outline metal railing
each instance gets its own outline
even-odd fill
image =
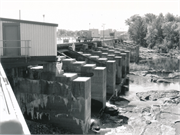
[[[30,53],[29,51],[31,47],[30,46],[30,41],[32,40],[0,40],[0,55],[2,58],[5,57],[28,57]]]
[[[0,134],[25,134],[29,135],[30,133],[30,132],[27,125],[25,120],[18,103],[16,98],[14,94],[10,84],[7,78],[3,68],[0,62],[0,97],[1,101],[0,114]]]

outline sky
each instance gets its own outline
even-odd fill
[[[168,12],[176,15],[180,16],[180,0],[0,0],[0,17],[7,18],[27,20],[42,22],[46,22],[58,24],[58,29],[77,30],[81,30],[96,29],[103,30],[103,25],[105,29],[115,29],[119,31],[124,31],[128,30],[128,26],[125,24],[125,20],[129,18],[134,14],[138,14],[142,16],[147,13],[152,13],[156,15],[163,13],[163,15],[167,14]],[[18,14],[20,10],[20,15]]]

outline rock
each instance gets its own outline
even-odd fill
[[[180,125],[180,121],[176,121],[175,124],[175,129],[176,135],[179,135],[180,133],[180,127],[179,129]]]
[[[165,125],[172,126],[175,121],[180,120],[180,115],[178,115],[172,112],[172,113],[165,112],[161,112],[160,115],[159,119],[158,120],[159,122]]]
[[[133,131],[133,135],[141,135],[141,134],[144,130],[147,124],[146,123],[142,117],[137,117],[133,119],[129,119],[128,125],[130,125],[134,130]]]
[[[153,78],[151,78],[151,82],[162,83],[172,83],[172,82],[165,79]]]
[[[180,104],[176,105],[162,105],[161,108],[161,112],[170,113],[170,114],[179,115],[180,117]]]
[[[99,133],[101,134],[99,135],[104,135],[109,132],[111,132],[111,129],[100,129]]]
[[[161,124],[157,123],[152,123],[148,125],[144,131],[143,135],[162,135],[161,132]]]
[[[112,107],[108,107],[106,106],[104,110],[104,113],[110,114],[112,116],[117,116],[119,112],[117,111],[119,110]]]
[[[174,90],[170,90],[168,91],[155,91],[141,92],[136,93],[136,96],[141,100],[145,101],[149,100],[153,101],[157,100],[161,98],[172,98],[177,97],[177,96],[180,92],[180,91]]]
[[[98,124],[97,120],[93,119],[91,119],[90,127],[90,131],[91,130],[96,133],[99,132],[100,128],[99,124]]]
[[[145,76],[147,76],[158,79],[159,77],[160,79],[160,76],[152,74],[148,74]]]
[[[173,127],[165,125],[161,125],[161,127],[162,135],[175,135],[176,133],[175,134],[175,129]],[[179,135],[178,133],[177,135]]]
[[[133,109],[134,114],[135,113],[141,113],[142,112],[141,108],[135,107]]]
[[[151,107],[147,106],[148,107],[143,108],[141,112],[142,113],[150,113],[151,111]]]
[[[174,98],[167,98],[164,100],[164,104],[179,104],[180,102],[180,97],[176,97]]]
[[[133,72],[129,72],[129,75],[137,75]]]
[[[151,121],[150,120],[146,120],[146,124],[149,124],[147,125],[151,124]]]
[[[172,83],[172,82],[165,79],[157,79],[157,81],[155,82],[160,83]]]
[[[134,81],[135,80],[129,79],[129,80],[132,84]]]
[[[124,98],[118,97],[113,97],[112,99],[111,97],[110,103],[113,104],[120,106],[124,106],[128,104],[130,101]]]

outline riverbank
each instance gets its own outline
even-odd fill
[[[180,59],[180,50],[170,50],[169,53],[159,53],[155,50],[142,47],[140,47],[139,54],[139,62],[137,63],[130,63],[130,71],[146,71],[153,70],[157,72],[176,72],[180,71],[180,67],[179,63]]]
[[[150,76],[140,76],[134,75],[130,75],[130,79],[134,81],[130,83],[130,89],[125,95],[121,95],[117,98],[112,98],[107,104],[107,111],[104,112],[100,120],[100,126],[101,130],[100,134],[111,135],[117,134],[126,135],[179,135],[180,133],[179,129],[180,121],[180,90],[174,90],[180,88],[180,83],[176,82],[165,84],[167,83],[155,83],[150,81]]]
[[[157,50],[141,47],[139,49],[139,59],[142,60],[152,59],[159,58],[164,58],[168,57],[172,58],[176,58],[180,59],[180,50],[178,50],[172,49],[168,51],[170,52],[166,53],[158,53],[158,52]]]

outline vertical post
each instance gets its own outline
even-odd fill
[[[45,21],[45,15],[43,15],[43,21]]]
[[[26,51],[27,44],[27,40],[24,40],[25,44],[25,49],[24,47],[25,51],[25,55],[26,61],[27,63],[27,49]]]
[[[103,25],[103,46],[104,44],[104,23]]]
[[[129,74],[129,69],[130,57],[130,51],[125,50],[127,51],[125,51],[126,55],[126,73]]]
[[[93,74],[94,74],[92,78],[90,79],[92,80],[91,87],[92,88],[91,91],[91,98],[95,100],[93,101],[98,101],[96,102],[91,102],[92,106],[91,109],[96,110],[98,110],[98,113],[100,109],[105,108],[106,104],[106,77],[107,79],[106,75],[107,71],[106,72],[106,67],[97,67],[93,69]]]
[[[25,49],[24,47],[25,51],[25,56],[27,56],[26,43],[26,39],[24,42],[25,46],[24,45]],[[22,49],[23,49],[23,48],[22,47]]]
[[[19,20],[21,20],[21,10],[19,10]]]
[[[29,53],[30,45],[30,40],[28,40],[28,55],[29,57]]]
[[[73,116],[75,118],[80,120],[79,126],[80,124],[81,126],[82,132],[83,134],[87,134],[90,126],[91,112],[91,78],[89,77],[78,77],[72,81],[72,93],[74,100],[73,98],[72,104],[70,110],[71,116]]]
[[[103,46],[104,44],[104,26],[105,24],[102,25],[103,29]]]
[[[107,93],[112,94],[116,93],[115,92],[116,78],[116,61],[114,60],[109,60],[106,62],[107,74],[106,78],[107,76],[107,82],[106,80],[107,84],[107,90],[106,88],[107,92]]]

